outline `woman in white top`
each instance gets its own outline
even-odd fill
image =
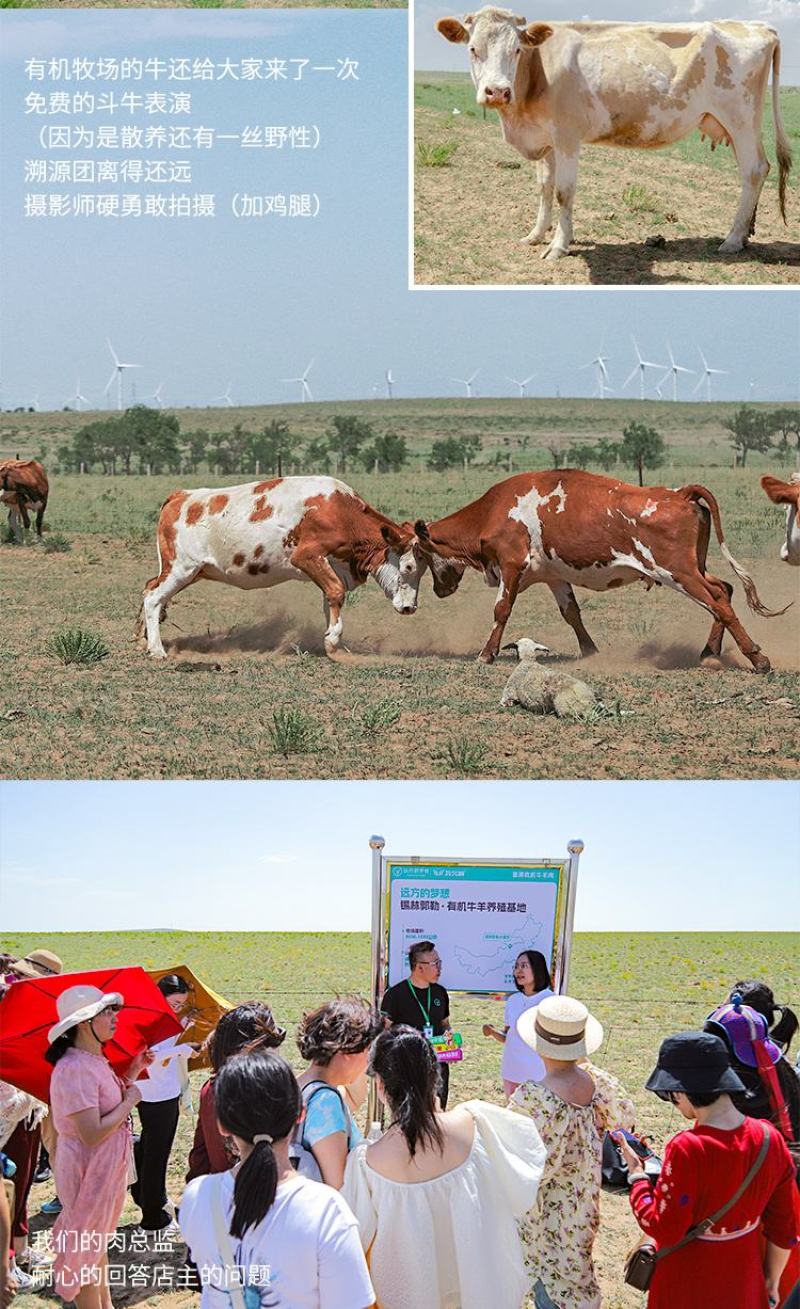
[[[180,1205],[180,1226],[202,1284],[201,1309],[369,1309],[375,1298],[353,1215],[336,1190],[295,1173],[289,1161],[289,1140],[302,1111],[300,1092],[294,1075],[283,1059],[269,1050],[235,1055],[226,1062],[215,1078],[215,1104],[221,1130],[231,1137],[241,1161],[230,1171],[202,1176],[189,1183]]]
[[[380,1309],[520,1309],[528,1285],[516,1222],[533,1206],[546,1155],[534,1124],[508,1110],[475,1100],[443,1113],[436,1102],[437,1064],[432,1045],[419,1030],[398,1024],[378,1037],[372,1049],[371,1068],[380,1095],[391,1111],[392,1121],[384,1136],[374,1144],[361,1143],[349,1155],[342,1193],[356,1215]]]
[[[181,1037],[178,1033],[151,1047],[150,1054],[154,1057],[147,1067],[148,1077],[138,1082],[142,1100],[138,1107],[141,1129],[134,1148],[137,1179],[131,1189],[132,1198],[142,1211],[140,1228],[144,1231],[176,1231],[168,1206],[166,1183],[168,1163],[177,1128],[183,1086],[187,1078],[187,1058],[196,1047],[189,1044],[178,1045]],[[161,977],[157,983],[168,1004],[178,1018],[186,1007],[189,995],[189,985],[177,973]]]
[[[487,1023],[482,1029],[484,1035],[500,1042],[504,1045],[501,1070],[506,1095],[510,1098],[519,1085],[527,1081],[540,1081],[545,1075],[545,1066],[539,1055],[522,1040],[517,1031],[517,1022],[525,1011],[536,1006],[543,1000],[553,995],[550,973],[544,955],[536,950],[524,950],[516,958],[513,974],[517,992],[508,996],[505,1005],[504,1019],[505,1025],[502,1031]]]

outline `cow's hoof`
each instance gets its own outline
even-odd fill
[[[771,671],[771,665],[769,659],[761,653],[757,652],[752,657],[754,671],[759,674],[767,673]]]
[[[324,643],[324,651],[326,656],[331,659],[336,659],[339,653],[339,645],[327,642]]]
[[[700,662],[700,666],[703,670],[719,672],[723,666],[719,657],[711,654],[701,656]]]
[[[562,246],[553,244],[548,247],[543,253],[541,258],[546,261],[553,261],[566,256],[568,252],[566,248]]]
[[[151,659],[158,660],[166,660],[167,656],[166,651],[162,650],[151,651],[152,650],[147,652]]]
[[[489,650],[482,650],[478,656],[478,661],[487,664],[492,664],[495,660],[495,654]]]
[[[743,251],[746,243],[743,239],[729,237],[718,247],[718,253],[723,254],[728,254],[739,253]]]
[[[539,233],[534,229],[526,236],[520,239],[520,243],[532,246],[542,244],[546,239],[546,232]]]

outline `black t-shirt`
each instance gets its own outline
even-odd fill
[[[447,1026],[449,1017],[449,997],[445,988],[437,983],[425,988],[416,988],[407,979],[387,989],[381,1003],[381,1012],[387,1015],[393,1023],[408,1025],[422,1031],[427,1021],[426,1014],[430,1011],[430,1023],[436,1036],[441,1035]]]

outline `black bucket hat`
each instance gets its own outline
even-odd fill
[[[731,1066],[728,1048],[720,1037],[708,1032],[683,1032],[665,1039],[660,1048],[657,1065],[646,1084],[646,1089],[666,1098],[673,1092],[682,1092],[689,1095],[740,1092],[745,1090],[744,1084]]]

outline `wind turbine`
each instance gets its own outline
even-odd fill
[[[604,343],[601,342],[600,350],[594,358],[581,366],[581,370],[592,367],[596,369],[596,389],[593,395],[602,399],[606,393],[611,393],[611,389],[608,385],[608,371],[606,366],[609,358],[604,354],[603,347]]]
[[[80,379],[78,376],[76,383],[76,389],[74,395],[73,395],[67,399],[66,404],[71,406],[74,402],[77,410],[80,411],[80,407],[82,400],[87,406],[90,400],[81,393],[80,383]]]
[[[638,372],[640,376],[640,398],[644,401],[645,395],[645,372],[647,368],[663,370],[664,365],[643,359],[641,355],[637,344],[634,338],[631,337],[638,362],[622,386],[624,390],[630,383]]]
[[[389,401],[393,399],[393,387],[395,384],[395,379],[393,378],[391,369],[387,369],[385,372],[386,388],[386,397]]]
[[[672,375],[672,396],[673,402],[677,402],[677,377],[678,373],[682,372],[692,376],[694,371],[678,364],[673,355],[670,342],[667,342],[670,366],[667,372],[667,376]]]
[[[523,399],[526,395],[526,388],[528,384],[536,375],[535,372],[523,380],[517,379],[507,376],[506,379],[511,382],[519,388],[519,397]]]
[[[466,389],[466,394],[467,398],[474,398],[473,383],[480,370],[476,369],[471,376],[467,379],[452,377],[450,380],[457,382],[464,385]]]
[[[117,408],[120,412],[123,407],[123,376],[124,370],[142,367],[140,364],[124,363],[120,361],[109,339],[107,337],[107,343],[114,362],[114,368],[104,391],[107,396],[116,377],[117,383]]]
[[[145,397],[145,400],[149,400],[153,401],[159,410],[163,410],[164,406],[161,397],[161,392],[164,384],[162,381],[156,390],[152,395]]]
[[[700,355],[703,365],[703,372],[697,385],[692,392],[692,396],[696,395],[701,388],[704,382],[706,383],[706,402],[710,402],[711,398],[711,379],[712,375],[727,375],[727,370],[721,370],[710,367],[702,351],[698,348],[698,352]]]
[[[228,407],[233,407],[233,404],[230,393],[232,383],[229,381],[224,393],[215,397],[211,397],[210,404],[221,403]]]
[[[284,383],[290,384],[295,383],[299,383],[301,387],[300,402],[312,401],[312,396],[308,382],[308,377],[313,366],[314,361],[313,359],[306,368],[301,376],[285,379],[279,379]]]

